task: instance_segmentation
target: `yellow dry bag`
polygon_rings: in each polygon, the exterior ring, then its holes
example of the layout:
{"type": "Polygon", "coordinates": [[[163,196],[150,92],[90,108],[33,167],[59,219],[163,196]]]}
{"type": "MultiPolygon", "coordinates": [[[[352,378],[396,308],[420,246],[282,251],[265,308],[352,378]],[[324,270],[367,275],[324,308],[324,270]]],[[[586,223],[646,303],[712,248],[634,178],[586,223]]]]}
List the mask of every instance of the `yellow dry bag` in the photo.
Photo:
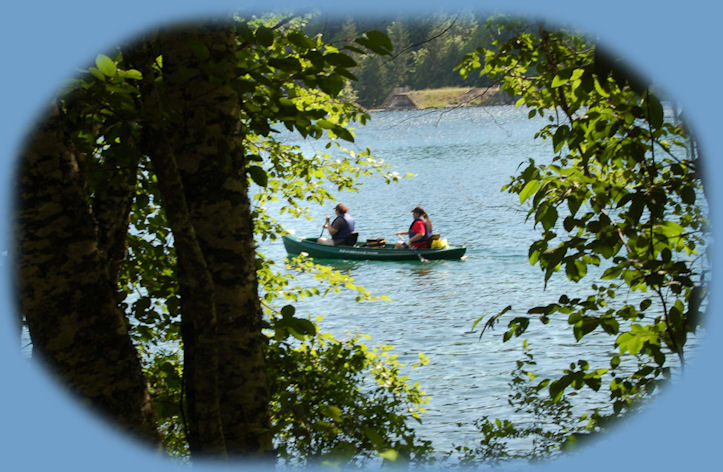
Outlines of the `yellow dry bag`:
{"type": "Polygon", "coordinates": [[[448,247],[448,244],[447,239],[434,239],[431,244],[431,248],[436,249],[443,249],[448,247]]]}

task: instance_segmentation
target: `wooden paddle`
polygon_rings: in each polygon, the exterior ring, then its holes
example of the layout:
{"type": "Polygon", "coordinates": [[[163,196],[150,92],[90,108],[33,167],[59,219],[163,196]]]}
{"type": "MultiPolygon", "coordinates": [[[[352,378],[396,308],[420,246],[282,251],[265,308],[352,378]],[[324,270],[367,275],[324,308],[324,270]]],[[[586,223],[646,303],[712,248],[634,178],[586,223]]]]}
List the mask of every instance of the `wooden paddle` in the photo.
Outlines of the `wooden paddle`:
{"type": "MultiPolygon", "coordinates": [[[[323,234],[324,230],[327,223],[322,224],[324,225],[322,225],[322,229],[319,237],[320,239],[323,234]]],[[[328,216],[327,215],[326,220],[327,222],[331,218],[328,216]]]]}

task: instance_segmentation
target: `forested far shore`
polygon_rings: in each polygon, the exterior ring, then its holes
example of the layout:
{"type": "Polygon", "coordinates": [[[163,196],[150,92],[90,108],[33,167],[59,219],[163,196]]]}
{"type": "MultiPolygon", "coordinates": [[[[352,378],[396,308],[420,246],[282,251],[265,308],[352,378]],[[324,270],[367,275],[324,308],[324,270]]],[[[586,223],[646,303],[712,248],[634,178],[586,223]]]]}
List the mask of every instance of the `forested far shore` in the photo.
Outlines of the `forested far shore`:
{"type": "Polygon", "coordinates": [[[398,90],[409,95],[419,108],[428,108],[449,106],[491,104],[500,102],[488,102],[492,94],[484,92],[488,87],[497,85],[485,77],[475,76],[464,79],[455,68],[466,55],[480,48],[490,48],[495,40],[503,40],[521,26],[519,22],[505,17],[495,17],[482,13],[464,13],[460,14],[439,14],[421,18],[403,17],[392,19],[326,18],[322,16],[312,16],[304,30],[311,36],[321,34],[326,41],[341,47],[347,45],[362,32],[373,30],[382,31],[390,38],[393,53],[388,56],[352,55],[359,65],[349,70],[359,79],[345,84],[342,94],[343,99],[354,102],[367,109],[384,109],[391,108],[385,102],[398,90]]]}

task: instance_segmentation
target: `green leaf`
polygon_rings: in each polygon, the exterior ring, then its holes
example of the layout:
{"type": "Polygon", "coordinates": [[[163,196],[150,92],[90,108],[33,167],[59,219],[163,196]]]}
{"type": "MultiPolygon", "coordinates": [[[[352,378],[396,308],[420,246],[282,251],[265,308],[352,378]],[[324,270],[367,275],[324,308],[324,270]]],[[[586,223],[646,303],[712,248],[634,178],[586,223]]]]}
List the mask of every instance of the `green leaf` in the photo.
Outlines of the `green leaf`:
{"type": "Polygon", "coordinates": [[[117,67],[114,61],[109,57],[105,55],[101,54],[96,57],[95,63],[98,69],[103,74],[108,77],[114,77],[117,71],[117,67]]]}
{"type": "Polygon", "coordinates": [[[268,183],[268,176],[265,170],[259,166],[247,166],[247,172],[250,176],[254,183],[255,183],[261,187],[267,187],[268,183]]]}
{"type": "Polygon", "coordinates": [[[677,223],[670,221],[666,221],[659,226],[662,232],[667,238],[672,239],[679,238],[685,230],[682,226],[677,223]]]}
{"type": "Polygon", "coordinates": [[[546,205],[540,209],[543,210],[541,215],[539,215],[539,220],[542,224],[544,229],[548,230],[552,229],[555,225],[558,218],[558,214],[557,210],[554,206],[550,205],[546,205]]]}
{"type": "Polygon", "coordinates": [[[336,75],[329,76],[322,76],[317,78],[317,82],[321,90],[333,97],[337,96],[343,88],[344,84],[344,80],[340,76],[336,75]]]}
{"type": "Polygon", "coordinates": [[[391,41],[388,35],[382,31],[374,30],[366,32],[366,36],[374,45],[390,54],[393,50],[393,46],[391,41]]]}
{"type": "Polygon", "coordinates": [[[582,320],[575,324],[573,330],[576,340],[579,341],[586,335],[593,331],[599,324],[600,320],[595,317],[584,317],[582,320]]]}
{"type": "Polygon", "coordinates": [[[530,319],[526,317],[516,317],[508,323],[508,329],[503,336],[503,340],[506,336],[506,340],[509,340],[513,336],[518,337],[524,333],[528,327],[530,319]]]}
{"type": "Polygon", "coordinates": [[[587,273],[587,265],[582,261],[578,259],[574,259],[567,262],[565,266],[566,270],[566,274],[568,278],[572,281],[576,282],[582,279],[587,273]]]}
{"type": "Polygon", "coordinates": [[[557,380],[550,383],[549,388],[550,396],[554,402],[558,402],[561,398],[563,394],[565,389],[569,386],[575,376],[568,374],[557,380]]]}
{"type": "Polygon", "coordinates": [[[644,326],[633,324],[630,331],[619,335],[616,341],[621,355],[628,353],[634,355],[638,354],[646,343],[654,344],[658,344],[658,334],[652,330],[651,326],[644,326]]]}
{"type": "Polygon", "coordinates": [[[297,334],[303,336],[311,336],[316,334],[316,325],[310,321],[305,319],[297,318],[289,318],[287,321],[286,326],[293,330],[297,334]]]}
{"type": "Polygon", "coordinates": [[[580,199],[573,195],[570,195],[567,199],[567,204],[570,211],[571,216],[575,215],[579,209],[582,203],[580,199]]]}
{"type": "Polygon", "coordinates": [[[320,409],[323,414],[333,419],[335,422],[340,423],[343,421],[341,409],[336,406],[330,405],[321,405],[320,409]]]}
{"type": "Polygon", "coordinates": [[[316,124],[322,128],[325,129],[331,129],[335,127],[336,125],[332,121],[325,119],[319,119],[321,120],[317,120],[316,124]]]}
{"type": "Polygon", "coordinates": [[[594,81],[594,87],[596,92],[604,98],[606,98],[610,97],[610,93],[602,86],[598,78],[597,77],[594,81]]]}
{"type": "Polygon", "coordinates": [[[293,57],[284,57],[280,58],[273,58],[269,59],[268,63],[273,67],[281,70],[290,71],[297,71],[302,69],[301,64],[297,58],[293,57]]]}
{"type": "Polygon", "coordinates": [[[681,189],[681,201],[686,204],[691,205],[695,203],[697,196],[695,190],[692,186],[686,186],[681,189]]]}
{"type": "Polygon", "coordinates": [[[332,131],[340,138],[346,141],[350,142],[354,142],[354,137],[352,133],[347,129],[341,126],[334,126],[333,130],[332,131]]]}
{"type": "Polygon", "coordinates": [[[367,426],[364,430],[365,436],[371,441],[375,448],[380,449],[384,447],[385,442],[381,435],[375,430],[367,426]]]}
{"type": "Polygon", "coordinates": [[[664,120],[664,110],[659,100],[653,95],[649,94],[647,98],[648,118],[649,116],[650,123],[653,129],[657,129],[661,127],[664,120]]]}
{"type": "Polygon", "coordinates": [[[373,30],[366,33],[363,37],[355,39],[355,42],[380,55],[391,55],[393,49],[391,41],[385,33],[375,30],[373,30]]]}
{"type": "Polygon", "coordinates": [[[613,335],[618,334],[619,330],[619,323],[613,318],[601,318],[600,321],[600,325],[604,330],[607,334],[613,335]]]}
{"type": "Polygon", "coordinates": [[[269,28],[264,26],[260,26],[255,33],[255,37],[257,42],[259,46],[264,47],[268,47],[272,45],[274,40],[274,36],[273,31],[269,28]]]}
{"type": "Polygon", "coordinates": [[[572,71],[568,70],[563,70],[558,73],[553,79],[551,86],[553,88],[557,88],[562,86],[568,83],[571,77],[572,71]]]}
{"type": "Polygon", "coordinates": [[[384,459],[391,461],[395,461],[397,460],[399,456],[399,452],[393,449],[388,449],[384,451],[379,453],[379,456],[383,458],[384,459]]]}
{"type": "Polygon", "coordinates": [[[149,195],[145,193],[140,193],[136,195],[135,201],[135,205],[139,208],[143,208],[147,207],[150,201],[149,195]]]}
{"type": "Polygon", "coordinates": [[[568,216],[564,218],[563,223],[563,228],[568,232],[572,232],[576,226],[577,224],[577,220],[575,220],[575,218],[571,216],[568,216]]]}
{"type": "Polygon", "coordinates": [[[350,67],[354,67],[358,65],[356,61],[348,55],[339,53],[329,53],[324,55],[324,59],[330,64],[340,67],[348,68],[350,67]]]}
{"type": "Polygon", "coordinates": [[[519,193],[520,203],[524,203],[530,197],[535,194],[540,187],[540,181],[535,179],[536,180],[530,180],[523,188],[519,193]]]}
{"type": "Polygon", "coordinates": [[[118,73],[119,77],[120,77],[131,80],[141,80],[142,78],[142,73],[139,71],[135,69],[130,69],[128,70],[119,70],[118,73]]]}
{"type": "Polygon", "coordinates": [[[315,47],[316,43],[310,38],[304,34],[297,31],[289,33],[286,37],[289,42],[298,48],[302,50],[307,50],[315,47]]]}
{"type": "Polygon", "coordinates": [[[539,261],[541,254],[545,251],[547,247],[545,241],[538,241],[532,244],[529,249],[528,254],[530,265],[535,265],[539,261]]]}
{"type": "Polygon", "coordinates": [[[566,125],[562,125],[558,127],[553,136],[553,148],[555,153],[559,152],[565,143],[565,142],[569,135],[569,127],[566,125]]]}

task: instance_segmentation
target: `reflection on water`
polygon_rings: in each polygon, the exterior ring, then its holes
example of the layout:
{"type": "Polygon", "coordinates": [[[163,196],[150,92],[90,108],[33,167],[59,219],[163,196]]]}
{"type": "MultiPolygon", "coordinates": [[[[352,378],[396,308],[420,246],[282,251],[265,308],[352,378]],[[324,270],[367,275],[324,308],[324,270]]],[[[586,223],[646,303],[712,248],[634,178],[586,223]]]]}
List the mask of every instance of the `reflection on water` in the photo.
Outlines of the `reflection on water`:
{"type": "Polygon", "coordinates": [[[360,266],[364,262],[358,261],[345,260],[331,259],[313,259],[313,262],[330,267],[335,270],[348,275],[352,275],[352,271],[360,266]]]}
{"type": "Polygon", "coordinates": [[[412,274],[417,277],[421,279],[423,279],[429,277],[432,273],[432,271],[427,267],[419,267],[421,268],[416,268],[411,271],[412,274]]]}

